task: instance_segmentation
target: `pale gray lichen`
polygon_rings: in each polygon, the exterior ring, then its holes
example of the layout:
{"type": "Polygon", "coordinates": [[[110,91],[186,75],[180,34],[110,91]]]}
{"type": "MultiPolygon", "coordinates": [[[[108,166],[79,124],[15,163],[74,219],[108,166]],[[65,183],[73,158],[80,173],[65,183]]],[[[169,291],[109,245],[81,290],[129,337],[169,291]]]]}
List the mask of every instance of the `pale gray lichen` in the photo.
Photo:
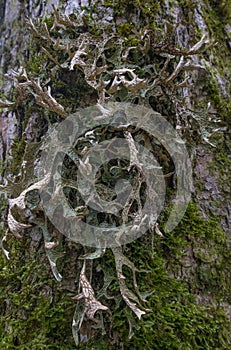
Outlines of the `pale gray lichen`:
{"type": "Polygon", "coordinates": [[[15,88],[19,95],[19,96],[15,102],[0,102],[0,107],[12,107],[20,103],[27,98],[30,94],[35,97],[35,100],[37,104],[44,108],[54,112],[63,117],[67,115],[62,106],[51,96],[51,90],[50,86],[42,88],[40,83],[28,77],[28,75],[25,69],[21,67],[18,72],[12,70],[10,75],[8,77],[13,80],[15,88]]]}
{"type": "MultiPolygon", "coordinates": [[[[89,25],[88,20],[82,12],[74,20],[63,14],[54,6],[53,24],[49,31],[46,22],[41,22],[40,26],[36,26],[30,18],[28,24],[35,38],[39,38],[43,44],[41,50],[54,65],[53,72],[65,69],[72,71],[78,69],[83,72],[86,82],[97,91],[99,100],[98,106],[102,113],[102,119],[107,111],[103,108],[103,103],[109,100],[132,101],[137,97],[144,102],[153,94],[155,89],[163,87],[172,95],[172,89],[182,89],[188,82],[188,71],[204,69],[200,64],[195,64],[191,58],[209,47],[208,40],[205,35],[191,48],[183,50],[171,45],[169,40],[176,28],[167,23],[166,28],[166,35],[164,39],[157,43],[153,40],[153,32],[146,30],[134,33],[139,44],[129,46],[124,38],[119,38],[115,35],[108,34],[106,28],[102,29],[102,34],[97,36],[88,32],[80,33],[73,39],[63,34],[68,30],[74,30],[76,34],[80,26],[89,25]],[[150,62],[146,63],[132,58],[131,52],[145,56],[151,48],[165,61],[161,67],[157,62],[150,62]],[[171,64],[174,68],[170,69],[171,64]]],[[[20,232],[34,224],[42,229],[44,239],[45,249],[53,274],[59,282],[62,278],[55,264],[60,255],[54,251],[59,242],[53,239],[48,231],[46,217],[43,221],[35,216],[43,210],[38,200],[33,206],[28,198],[28,194],[36,197],[36,190],[41,189],[49,180],[49,176],[33,184],[34,171],[33,167],[34,159],[28,159],[26,150],[24,158],[24,167],[20,183],[10,183],[5,186],[1,186],[1,191],[7,192],[16,197],[9,199],[8,225],[11,232],[17,237],[21,237],[20,232]]],[[[100,258],[105,253],[105,248],[101,247],[94,252],[88,252],[79,258],[83,260],[82,268],[79,278],[79,293],[74,299],[78,301],[72,325],[74,338],[77,345],[83,336],[80,329],[85,318],[95,321],[104,330],[103,321],[95,318],[95,313],[105,311],[110,313],[108,306],[102,304],[98,299],[103,296],[110,300],[107,290],[112,280],[104,270],[104,285],[96,297],[91,282],[91,278],[87,277],[86,266],[90,260],[100,258]]],[[[48,82],[37,79],[29,75],[23,67],[18,72],[12,71],[10,78],[13,80],[18,96],[14,103],[8,100],[0,101],[0,106],[12,108],[33,95],[37,104],[42,107],[56,113],[63,118],[67,116],[65,109],[51,94],[51,88],[47,86],[48,82]]],[[[136,279],[137,268],[123,253],[121,248],[112,248],[121,296],[126,304],[138,318],[150,311],[141,305],[146,301],[139,291],[136,279]],[[132,271],[134,292],[127,287],[123,270],[124,264],[132,271]]],[[[135,137],[142,139],[148,147],[152,147],[150,139],[145,135],[137,135],[133,138],[132,133],[124,130],[124,137],[128,140],[131,156],[130,164],[126,166],[128,172],[133,166],[138,170],[135,176],[136,188],[132,193],[133,198],[138,204],[138,212],[142,205],[140,195],[143,178],[142,170],[137,157],[137,152],[134,141],[135,137]]],[[[128,221],[133,201],[129,198],[122,211],[122,222],[128,221]]],[[[154,217],[150,221],[150,230],[162,235],[154,217]]],[[[92,170],[89,162],[83,163],[79,157],[78,163],[82,170],[88,172],[92,170]]],[[[75,190],[75,185],[72,178],[63,180],[65,185],[75,190]]],[[[81,205],[80,217],[86,217],[87,211],[81,205]]],[[[34,154],[37,147],[36,143],[29,146],[34,154]]],[[[130,334],[132,334],[132,324],[130,320],[130,334]]],[[[99,129],[99,134],[108,131],[99,129]]],[[[3,248],[5,253],[8,258],[10,254],[3,248]]],[[[115,127],[111,134],[118,131],[115,127]]],[[[112,193],[106,194],[111,197],[112,193]]],[[[6,240],[5,236],[2,241],[6,240]]]]}

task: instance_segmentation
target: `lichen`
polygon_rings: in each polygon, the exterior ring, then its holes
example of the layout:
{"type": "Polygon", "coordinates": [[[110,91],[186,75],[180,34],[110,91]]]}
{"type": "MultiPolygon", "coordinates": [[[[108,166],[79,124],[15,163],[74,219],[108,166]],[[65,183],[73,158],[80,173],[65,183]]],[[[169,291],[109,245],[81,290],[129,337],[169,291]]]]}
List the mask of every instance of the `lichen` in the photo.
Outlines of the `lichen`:
{"type": "MultiPolygon", "coordinates": [[[[77,345],[90,339],[89,344],[79,346],[87,349],[134,348],[173,349],[226,349],[229,342],[228,321],[222,309],[222,301],[229,302],[229,288],[230,258],[227,248],[227,239],[219,224],[219,218],[202,219],[195,203],[190,205],[182,222],[175,231],[153,239],[151,235],[145,236],[121,250],[85,250],[74,243],[67,242],[41,214],[37,195],[34,174],[31,168],[28,178],[27,165],[15,185],[9,182],[7,188],[14,198],[10,198],[8,220],[15,235],[26,225],[36,225],[41,235],[35,250],[26,230],[21,241],[3,240],[4,247],[10,255],[10,262],[6,265],[5,260],[1,258],[2,271],[1,300],[6,311],[2,316],[2,347],[24,349],[75,349],[70,333],[71,318],[74,313],[73,333],[77,345]],[[52,279],[46,262],[49,262],[57,280],[65,279],[60,285],[52,279]],[[199,299],[210,292],[207,305],[202,307],[199,299]],[[42,233],[44,238],[44,248],[39,249],[42,233]],[[79,290],[76,294],[76,278],[79,283],[79,290]],[[133,315],[144,318],[138,322],[133,315]],[[67,296],[60,288],[70,291],[67,296]],[[98,342],[90,343],[93,336],[98,342]],[[64,250],[72,254],[66,254],[63,262],[64,250]],[[135,280],[138,274],[139,288],[135,280]]],[[[159,7],[158,1],[150,1],[144,5],[140,2],[104,1],[104,9],[112,7],[114,15],[114,26],[104,23],[101,28],[93,15],[97,7],[91,8],[80,14],[76,13],[68,17],[54,7],[54,13],[43,21],[35,25],[31,20],[29,25],[33,33],[33,42],[35,46],[25,70],[21,70],[21,74],[14,73],[15,86],[18,90],[15,101],[4,100],[2,106],[12,108],[23,102],[28,113],[32,108],[26,104],[34,97],[36,102],[47,110],[46,117],[49,124],[59,121],[82,104],[95,103],[97,99],[126,100],[143,102],[162,109],[173,124],[183,125],[183,136],[192,143],[192,149],[201,141],[210,146],[209,133],[216,147],[220,144],[204,120],[209,114],[208,110],[204,119],[188,109],[182,101],[181,89],[187,86],[188,70],[204,71],[201,64],[190,59],[195,55],[208,55],[208,45],[206,35],[195,38],[187,49],[175,45],[177,26],[167,23],[165,28],[157,28],[156,18],[159,7]],[[135,25],[120,22],[125,7],[128,18],[137,14],[136,4],[140,6],[139,22],[141,27],[131,32],[135,25]],[[201,138],[192,137],[193,133],[200,123],[204,123],[198,133],[201,138]],[[89,95],[89,101],[81,101],[86,91],[89,95]]],[[[173,169],[167,153],[158,147],[157,156],[169,176],[168,201],[174,192],[173,169]]],[[[18,175],[21,163],[26,156],[24,140],[13,146],[13,157],[12,174],[18,175]]],[[[207,88],[210,92],[215,108],[227,119],[226,103],[219,95],[219,87],[208,83],[207,88]]],[[[100,127],[94,130],[99,140],[103,139],[102,134],[109,136],[121,136],[121,130],[100,127]]],[[[73,159],[66,162],[66,181],[72,182],[73,159]]],[[[69,202],[74,208],[74,187],[72,183],[72,191],[65,189],[69,202]]],[[[150,145],[149,135],[137,132],[136,138],[150,145]]],[[[220,152],[216,160],[222,164],[229,164],[226,156],[220,152]]],[[[112,167],[110,163],[101,173],[107,180],[112,167]]],[[[90,142],[86,136],[80,143],[80,153],[90,142]]],[[[87,209],[82,206],[78,215],[85,218],[87,209]]],[[[163,222],[159,218],[160,234],[163,222]]],[[[215,78],[215,73],[211,70],[210,74],[215,78]]],[[[118,164],[113,164],[113,168],[118,168],[118,164]]]]}

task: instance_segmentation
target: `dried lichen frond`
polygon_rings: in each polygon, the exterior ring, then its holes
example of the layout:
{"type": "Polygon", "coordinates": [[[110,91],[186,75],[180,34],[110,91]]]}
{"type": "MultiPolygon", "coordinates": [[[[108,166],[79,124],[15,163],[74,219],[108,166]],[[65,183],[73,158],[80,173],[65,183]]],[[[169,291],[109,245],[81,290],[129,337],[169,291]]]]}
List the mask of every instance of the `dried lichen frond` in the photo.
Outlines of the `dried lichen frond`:
{"type": "Polygon", "coordinates": [[[10,256],[10,252],[6,249],[4,247],[4,241],[8,240],[7,239],[8,230],[6,233],[0,241],[0,247],[2,250],[4,254],[8,260],[10,259],[9,254],[10,256]]]}
{"type": "Polygon", "coordinates": [[[0,192],[4,192],[12,195],[16,197],[31,185],[35,181],[34,168],[34,164],[36,159],[37,153],[41,145],[41,142],[30,142],[32,143],[27,142],[26,145],[23,158],[22,163],[20,174],[20,180],[18,181],[10,179],[7,179],[7,185],[3,186],[4,185],[0,185],[0,192]]]}
{"type": "MultiPolygon", "coordinates": [[[[84,73],[87,83],[99,92],[100,101],[104,101],[103,97],[105,93],[112,95],[118,91],[123,87],[132,92],[148,87],[148,79],[139,77],[135,72],[135,68],[132,69],[125,67],[122,61],[124,61],[123,46],[122,40],[115,37],[98,38],[88,33],[89,34],[82,34],[78,41],[78,49],[75,54],[70,56],[71,60],[69,69],[73,70],[75,66],[79,67],[84,73]],[[114,44],[112,57],[108,57],[106,52],[112,48],[112,43],[114,44]],[[99,59],[102,63],[98,66],[99,59]],[[94,46],[94,50],[90,48],[94,46]]],[[[128,55],[128,50],[126,50],[126,51],[128,55]]]]}
{"type": "MultiPolygon", "coordinates": [[[[34,96],[36,103],[44,108],[56,113],[64,118],[67,116],[67,115],[62,105],[59,104],[56,100],[51,94],[51,87],[46,88],[46,87],[42,88],[39,82],[37,82],[31,78],[29,78],[25,69],[21,67],[18,72],[12,70],[11,75],[7,77],[13,80],[15,88],[19,94],[19,98],[15,101],[14,106],[26,99],[31,94],[34,96]]],[[[11,108],[13,105],[11,103],[11,108]]]]}
{"type": "MultiPolygon", "coordinates": [[[[40,197],[36,194],[36,190],[41,190],[43,186],[47,184],[50,178],[48,174],[41,180],[30,186],[23,191],[21,193],[18,197],[8,199],[9,206],[7,220],[9,230],[14,236],[18,238],[22,238],[21,233],[24,229],[32,227],[32,224],[35,224],[42,229],[45,247],[46,254],[50,264],[53,273],[57,281],[61,281],[62,277],[57,269],[56,264],[57,259],[63,256],[54,251],[54,249],[59,243],[52,240],[51,236],[48,231],[46,221],[44,222],[36,218],[35,213],[41,211],[42,209],[40,202],[40,197]],[[28,223],[24,223],[21,221],[27,221],[28,223]],[[18,218],[18,217],[20,217],[20,222],[18,218]]],[[[4,249],[2,243],[1,246],[8,259],[9,257],[8,252],[4,249]]],[[[1,190],[7,191],[7,186],[3,186],[1,190]]],[[[12,191],[14,188],[14,186],[10,186],[8,190],[12,191]]]]}
{"type": "Polygon", "coordinates": [[[112,74],[116,76],[115,77],[110,88],[106,91],[110,93],[117,91],[120,85],[120,84],[130,91],[135,91],[143,88],[147,88],[148,86],[148,79],[144,78],[144,79],[139,78],[137,74],[133,73],[135,69],[121,68],[123,69],[115,69],[112,74]],[[126,78],[126,74],[131,78],[126,78]]]}
{"type": "Polygon", "coordinates": [[[57,9],[53,3],[52,5],[54,12],[54,23],[51,29],[51,31],[53,31],[57,28],[55,27],[66,29],[66,27],[76,28],[76,23],[71,20],[68,16],[61,14],[58,8],[57,9]]]}
{"type": "Polygon", "coordinates": [[[184,49],[177,48],[173,43],[174,41],[173,39],[176,33],[176,31],[178,27],[181,23],[179,22],[175,25],[173,25],[167,21],[165,23],[165,37],[159,42],[153,43],[152,45],[158,53],[167,53],[171,55],[184,56],[188,56],[195,55],[204,51],[217,44],[216,42],[209,43],[208,36],[208,35],[204,33],[199,41],[195,44],[189,49],[184,48],[184,49]],[[207,45],[204,44],[209,44],[207,45]]]}
{"type": "Polygon", "coordinates": [[[95,25],[91,18],[87,19],[84,13],[75,14],[75,18],[70,19],[68,16],[62,15],[58,9],[54,7],[53,27],[49,30],[43,21],[39,29],[30,21],[28,22],[34,35],[40,38],[44,43],[43,51],[51,61],[55,63],[57,69],[68,68],[72,70],[77,68],[83,71],[86,82],[98,92],[100,102],[104,102],[109,99],[114,99],[118,98],[124,101],[141,94],[143,97],[148,98],[148,93],[159,87],[179,89],[187,85],[188,79],[188,75],[178,81],[178,78],[182,71],[186,71],[204,68],[200,65],[194,63],[193,56],[206,50],[215,43],[210,43],[206,34],[203,35],[201,39],[190,48],[179,48],[175,45],[174,40],[178,24],[174,26],[167,22],[165,24],[165,31],[164,38],[159,41],[156,40],[155,31],[144,29],[138,31],[134,28],[132,36],[138,44],[129,46],[125,38],[118,37],[116,34],[111,35],[106,32],[112,33],[111,25],[104,24],[104,28],[100,36],[94,35],[87,29],[95,25]],[[154,55],[165,56],[166,60],[163,66],[159,68],[153,61],[146,65],[143,57],[147,56],[149,51],[153,51],[154,55]],[[54,55],[53,50],[61,50],[67,53],[68,57],[62,62],[54,55]],[[64,31],[75,30],[75,38],[71,39],[69,35],[65,36],[60,34],[59,27],[64,31]],[[172,68],[173,60],[175,68],[172,73],[172,68]],[[81,32],[85,27],[85,33],[81,32]],[[137,57],[141,56],[141,61],[137,57]],[[54,48],[51,52],[50,47],[54,48]]]}
{"type": "Polygon", "coordinates": [[[8,180],[8,184],[4,186],[0,185],[0,192],[7,193],[15,197],[8,200],[9,205],[7,221],[10,232],[14,234],[15,237],[21,238],[20,232],[27,228],[31,227],[31,224],[27,224],[19,222],[24,220],[28,221],[28,218],[25,213],[26,211],[26,197],[29,192],[39,189],[45,184],[47,180],[46,178],[34,184],[32,184],[34,181],[34,163],[38,150],[42,143],[31,143],[26,145],[22,164],[20,182],[15,182],[9,179],[8,180]],[[16,217],[20,217],[20,220],[16,219],[16,217]]]}
{"type": "MultiPolygon", "coordinates": [[[[21,238],[20,232],[24,229],[27,228],[31,227],[31,224],[25,224],[21,222],[16,219],[16,216],[19,216],[21,221],[25,220],[28,221],[28,217],[26,215],[26,195],[30,192],[32,191],[41,189],[44,184],[48,182],[48,177],[43,177],[45,178],[41,180],[25,189],[18,197],[14,198],[8,200],[9,204],[8,215],[7,219],[9,228],[12,233],[17,237],[21,238]]],[[[1,190],[6,191],[7,185],[5,188],[3,185],[3,189],[0,189],[1,192],[1,190]]]]}
{"type": "Polygon", "coordinates": [[[99,258],[105,253],[106,249],[107,248],[98,248],[94,251],[96,252],[91,253],[87,253],[84,255],[80,257],[79,258],[79,259],[90,260],[99,258]]]}
{"type": "Polygon", "coordinates": [[[6,99],[4,101],[0,99],[0,108],[9,108],[14,107],[15,103],[15,102],[10,101],[6,99]]]}
{"type": "Polygon", "coordinates": [[[86,260],[84,259],[82,268],[79,279],[80,287],[82,292],[73,298],[74,300],[78,300],[78,302],[72,324],[73,334],[77,346],[79,343],[79,332],[81,328],[84,317],[97,323],[100,321],[94,318],[95,314],[99,310],[105,311],[109,311],[108,307],[104,305],[96,299],[94,290],[91,285],[86,276],[86,260]],[[85,301],[84,302],[84,308],[80,311],[79,309],[81,300],[85,301]]]}
{"type": "Polygon", "coordinates": [[[59,283],[62,279],[62,277],[57,268],[56,263],[59,258],[63,256],[63,254],[57,253],[54,249],[59,243],[60,242],[55,242],[53,241],[47,227],[46,219],[44,222],[40,220],[36,219],[32,219],[31,222],[35,223],[36,225],[42,229],[45,247],[45,249],[46,255],[48,259],[54,276],[59,283]]]}
{"type": "Polygon", "coordinates": [[[124,134],[125,137],[128,141],[128,143],[130,151],[130,164],[128,170],[130,170],[135,165],[142,174],[142,167],[139,160],[137,156],[139,152],[136,147],[134,140],[131,134],[131,133],[126,130],[125,129],[124,134]]]}
{"type": "MultiPolygon", "coordinates": [[[[12,215],[12,210],[15,209],[14,204],[9,199],[9,206],[10,204],[9,211],[7,220],[8,222],[8,226],[11,233],[13,233],[14,236],[18,238],[22,238],[22,236],[18,233],[20,232],[27,228],[29,228],[32,226],[29,224],[24,224],[20,222],[15,219],[13,213],[12,215]]],[[[19,207],[18,202],[16,206],[18,210],[19,207]]],[[[23,209],[25,208],[21,208],[19,209],[23,209]]]]}
{"type": "Polygon", "coordinates": [[[84,298],[85,303],[85,307],[84,311],[88,319],[95,320],[94,317],[95,313],[99,310],[108,310],[108,307],[105,306],[100,303],[95,297],[95,293],[93,289],[86,276],[86,261],[84,258],[83,266],[80,275],[80,280],[79,280],[82,291],[83,292],[74,298],[76,299],[80,299],[84,298]]]}
{"type": "Polygon", "coordinates": [[[128,306],[136,315],[140,320],[141,316],[152,310],[146,309],[141,310],[137,305],[137,304],[141,307],[139,298],[143,301],[145,301],[141,296],[140,292],[139,292],[137,283],[136,278],[136,272],[138,271],[133,263],[122,253],[122,249],[118,247],[119,248],[113,248],[112,250],[114,255],[116,266],[117,276],[119,281],[120,291],[123,298],[125,302],[128,306]],[[125,281],[125,277],[123,274],[123,270],[122,272],[123,265],[127,266],[128,267],[132,270],[133,276],[133,285],[137,294],[137,297],[126,285],[125,281]]]}

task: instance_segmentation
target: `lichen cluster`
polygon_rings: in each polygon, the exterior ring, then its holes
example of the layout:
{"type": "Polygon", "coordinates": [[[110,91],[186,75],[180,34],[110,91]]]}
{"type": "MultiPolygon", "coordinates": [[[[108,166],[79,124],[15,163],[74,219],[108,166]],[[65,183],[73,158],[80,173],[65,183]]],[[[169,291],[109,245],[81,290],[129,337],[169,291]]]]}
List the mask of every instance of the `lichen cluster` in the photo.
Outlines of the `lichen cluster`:
{"type": "MultiPolygon", "coordinates": [[[[155,221],[148,235],[126,247],[107,250],[103,247],[95,250],[65,241],[55,229],[43,213],[38,192],[47,181],[46,177],[38,181],[35,177],[36,164],[41,143],[41,133],[31,141],[25,143],[20,174],[16,173],[1,190],[10,194],[7,222],[10,232],[19,238],[23,229],[38,227],[42,233],[45,252],[56,280],[60,282],[66,276],[58,270],[59,261],[66,259],[62,248],[76,249],[77,253],[73,269],[78,285],[71,288],[71,296],[77,303],[72,324],[73,336],[77,345],[88,341],[94,336],[110,334],[117,348],[121,345],[117,329],[126,330],[125,320],[128,320],[130,342],[124,341],[125,346],[140,350],[141,344],[144,349],[167,349],[180,348],[183,337],[185,349],[224,348],[228,342],[227,321],[222,311],[203,308],[195,303],[193,294],[197,294],[197,290],[205,289],[224,282],[225,276],[219,272],[223,267],[228,272],[221,250],[226,246],[225,236],[215,221],[205,225],[194,205],[190,206],[182,225],[170,234],[162,238],[163,217],[159,219],[160,230],[155,221]],[[178,281],[166,273],[166,268],[173,276],[182,270],[182,279],[187,275],[187,268],[198,277],[198,285],[190,286],[191,276],[187,283],[178,281]],[[197,246],[192,250],[199,265],[197,271],[187,263],[187,256],[190,252],[189,243],[197,246]],[[133,313],[139,318],[144,315],[144,321],[138,324],[134,318],[133,313]],[[141,328],[145,338],[135,331],[141,328]],[[159,233],[160,237],[153,239],[153,233],[159,233]],[[138,269],[132,261],[140,263],[138,269]],[[138,289],[137,273],[140,281],[138,289]],[[216,236],[212,234],[215,229],[216,236]]],[[[189,124],[190,117],[198,126],[199,116],[181,101],[180,93],[190,79],[190,72],[195,70],[204,71],[204,67],[195,58],[216,44],[209,43],[207,35],[203,34],[187,48],[181,47],[176,40],[176,32],[179,24],[174,26],[167,22],[161,34],[155,26],[147,21],[136,30],[128,31],[128,24],[120,22],[119,3],[105,1],[100,10],[105,11],[109,5],[114,11],[114,22],[105,21],[100,24],[96,9],[91,8],[66,16],[54,6],[52,15],[38,23],[28,20],[28,26],[32,32],[34,45],[28,65],[9,75],[15,85],[16,97],[13,102],[9,99],[1,101],[1,107],[14,108],[21,104],[28,110],[32,101],[45,120],[48,131],[53,129],[54,122],[60,122],[83,102],[73,100],[84,98],[80,88],[91,93],[93,103],[97,100],[100,111],[105,111],[103,106],[106,101],[123,101],[157,107],[156,96],[161,96],[167,117],[180,129],[184,138],[193,133],[193,123],[189,124]]],[[[174,165],[168,154],[153,137],[141,130],[99,126],[91,131],[99,142],[117,136],[129,139],[132,146],[135,140],[149,148],[158,159],[165,172],[168,194],[168,206],[175,192],[174,165]]],[[[117,160],[101,169],[99,177],[103,184],[97,188],[100,194],[107,194],[107,199],[113,197],[113,188],[116,176],[125,175],[139,185],[137,193],[142,194],[121,215],[126,221],[137,209],[137,201],[141,205],[145,196],[145,187],[141,188],[143,180],[138,161],[133,157],[134,164],[122,163],[117,160]],[[112,188],[104,190],[109,182],[112,188]],[[133,167],[133,173],[128,174],[133,167]]],[[[76,175],[76,165],[81,165],[81,157],[91,146],[91,137],[82,135],[73,152],[69,154],[62,169],[64,191],[69,203],[84,221],[90,213],[84,203],[76,204],[76,187],[73,183],[76,175]]],[[[25,281],[33,285],[26,269],[24,285],[21,292],[24,308],[33,308],[35,322],[39,322],[39,315],[43,314],[44,324],[48,326],[49,305],[37,289],[42,306],[39,312],[37,303],[26,306],[26,295],[35,291],[26,291],[25,281]]],[[[47,331],[31,343],[34,349],[48,348],[46,342],[53,337],[47,331]]],[[[16,336],[19,340],[20,349],[26,349],[25,336],[19,326],[18,331],[23,334],[17,336],[8,327],[6,343],[16,336]]],[[[192,140],[210,143],[208,128],[202,125],[198,137],[192,140]]],[[[89,345],[89,349],[114,347],[103,340],[101,345],[89,345]]],[[[141,17],[151,15],[151,10],[140,5],[141,17]]],[[[9,233],[3,238],[2,247],[7,258],[13,254],[4,247],[9,233]]],[[[105,218],[94,215],[92,220],[98,220],[99,225],[105,222],[105,218]]],[[[17,305],[21,305],[14,293],[8,297],[17,305]]],[[[55,317],[61,317],[62,323],[65,314],[54,309],[55,317]]],[[[106,218],[110,224],[117,224],[111,216],[106,218]]],[[[136,12],[133,2],[126,5],[136,12]]],[[[57,344],[50,348],[62,348],[57,344]]],[[[19,317],[23,319],[23,312],[19,317]]]]}

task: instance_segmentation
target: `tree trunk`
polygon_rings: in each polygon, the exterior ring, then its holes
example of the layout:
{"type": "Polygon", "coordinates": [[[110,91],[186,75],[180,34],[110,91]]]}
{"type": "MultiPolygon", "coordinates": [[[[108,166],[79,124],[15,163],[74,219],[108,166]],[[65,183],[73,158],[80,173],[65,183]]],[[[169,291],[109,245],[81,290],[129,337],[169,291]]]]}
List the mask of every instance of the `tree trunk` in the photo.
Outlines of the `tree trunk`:
{"type": "MultiPolygon", "coordinates": [[[[230,345],[230,212],[230,95],[231,7],[228,1],[163,1],[149,0],[143,3],[139,1],[30,1],[0,0],[1,58],[0,134],[1,206],[1,219],[2,252],[0,257],[1,349],[74,349],[78,347],[88,349],[227,349],[230,345]],[[83,155],[94,145],[118,137],[128,141],[131,153],[130,166],[123,160],[123,171],[113,159],[109,168],[103,166],[97,174],[106,178],[102,186],[96,185],[99,196],[109,203],[113,199],[116,174],[120,173],[140,186],[134,205],[123,204],[135,214],[144,196],[154,196],[153,188],[142,187],[144,171],[136,155],[136,145],[140,142],[156,157],[165,175],[161,186],[166,186],[165,205],[155,223],[155,216],[157,209],[153,207],[148,211],[154,220],[145,234],[118,247],[107,248],[81,243],[71,235],[63,233],[62,209],[55,202],[56,225],[42,206],[38,191],[41,185],[37,177],[43,168],[41,161],[42,143],[46,134],[52,136],[46,152],[53,146],[55,152],[62,151],[57,134],[53,133],[54,125],[64,125],[64,119],[80,127],[80,151],[70,153],[62,176],[70,188],[62,191],[78,218],[101,229],[107,219],[115,229],[124,219],[126,212],[123,207],[121,217],[106,214],[96,206],[96,210],[91,210],[83,201],[75,202],[78,190],[74,185],[76,158],[81,169],[92,172],[91,160],[83,155]],[[154,111],[163,125],[172,129],[168,136],[166,130],[153,136],[150,131],[125,126],[117,119],[108,127],[103,127],[103,121],[90,126],[84,113],[86,107],[98,105],[104,118],[106,102],[131,103],[138,113],[140,105],[154,111]],[[191,199],[181,220],[172,230],[165,230],[174,202],[179,206],[187,196],[186,190],[182,192],[182,199],[176,201],[182,175],[190,177],[189,165],[192,169],[191,199]],[[175,129],[188,151],[187,163],[177,164],[175,134],[175,129]],[[70,117],[81,107],[81,120],[76,124],[70,117]],[[95,130],[94,139],[84,133],[95,130]],[[159,134],[169,141],[157,140],[159,134]]],[[[126,183],[118,183],[118,191],[126,193],[126,183]]]]}

